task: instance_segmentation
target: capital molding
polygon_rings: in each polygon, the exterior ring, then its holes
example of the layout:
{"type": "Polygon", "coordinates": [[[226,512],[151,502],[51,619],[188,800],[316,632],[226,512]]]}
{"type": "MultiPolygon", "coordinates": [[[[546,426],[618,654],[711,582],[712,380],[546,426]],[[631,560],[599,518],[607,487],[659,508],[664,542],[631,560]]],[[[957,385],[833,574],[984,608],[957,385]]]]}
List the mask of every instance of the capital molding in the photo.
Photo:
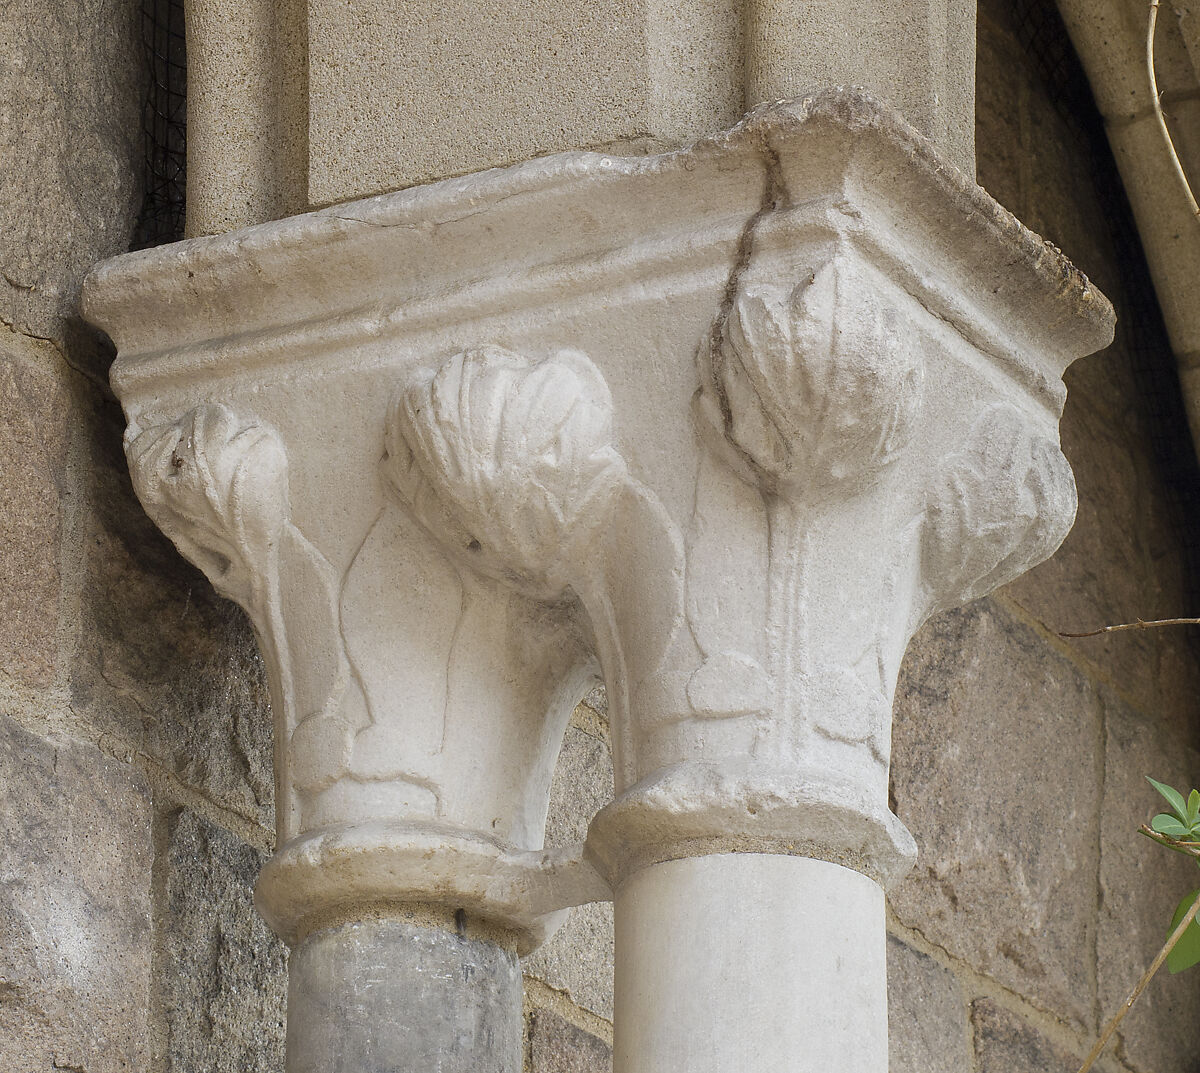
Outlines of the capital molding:
{"type": "Polygon", "coordinates": [[[566,906],[600,898],[648,862],[733,850],[823,857],[889,884],[912,863],[914,842],[886,805],[892,698],[905,645],[927,615],[989,592],[1053,553],[1074,520],[1075,487],[1057,441],[1065,367],[1111,340],[1112,307],[1079,271],[954,169],[896,115],[859,92],[840,90],[756,110],[733,130],[660,158],[565,154],[115,259],[96,268],[85,286],[85,313],[118,343],[112,381],[129,417],[127,448],[135,487],[150,516],[220,590],[248,610],[269,666],[276,723],[279,848],[258,886],[260,908],[285,938],[332,909],[395,899],[466,907],[513,929],[528,950],[566,906]],[[551,772],[571,708],[598,675],[609,688],[618,792],[581,847],[542,849],[551,772]]]}

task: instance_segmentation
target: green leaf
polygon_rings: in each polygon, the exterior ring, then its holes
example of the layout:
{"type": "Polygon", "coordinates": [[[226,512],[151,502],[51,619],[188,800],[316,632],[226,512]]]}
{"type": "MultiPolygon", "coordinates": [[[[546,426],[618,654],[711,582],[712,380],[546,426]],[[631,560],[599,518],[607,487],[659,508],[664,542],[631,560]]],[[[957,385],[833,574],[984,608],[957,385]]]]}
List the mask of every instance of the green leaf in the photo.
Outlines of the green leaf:
{"type": "MultiPolygon", "coordinates": [[[[1173,974],[1181,972],[1200,962],[1200,923],[1194,918],[1168,955],[1167,962],[1169,970],[1173,974]]],[[[1174,913],[1168,934],[1172,934],[1200,894],[1200,889],[1185,896],[1174,913]]]]}
{"type": "Polygon", "coordinates": [[[1200,820],[1200,790],[1192,789],[1187,800],[1187,822],[1194,828],[1200,820]]]}
{"type": "Polygon", "coordinates": [[[1152,818],[1150,825],[1152,830],[1176,839],[1182,839],[1190,833],[1190,828],[1184,825],[1175,817],[1161,812],[1152,818]]]}
{"type": "Polygon", "coordinates": [[[1147,781],[1166,799],[1181,822],[1187,823],[1187,807],[1182,796],[1178,791],[1147,776],[1147,781]]]}

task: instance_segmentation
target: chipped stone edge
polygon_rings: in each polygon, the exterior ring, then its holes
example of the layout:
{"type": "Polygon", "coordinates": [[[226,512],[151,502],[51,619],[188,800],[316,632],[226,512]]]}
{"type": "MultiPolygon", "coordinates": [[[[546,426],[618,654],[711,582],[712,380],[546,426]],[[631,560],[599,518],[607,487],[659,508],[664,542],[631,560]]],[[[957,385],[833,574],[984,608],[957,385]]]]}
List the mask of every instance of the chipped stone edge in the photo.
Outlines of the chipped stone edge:
{"type": "Polygon", "coordinates": [[[818,858],[863,873],[886,889],[902,879],[916,861],[917,847],[912,835],[890,811],[876,804],[855,788],[837,783],[818,771],[769,769],[748,760],[742,764],[689,761],[666,768],[626,791],[597,814],[590,827],[585,852],[616,890],[627,877],[651,864],[713,853],[761,853],[818,858]]]}
{"type": "Polygon", "coordinates": [[[361,908],[422,903],[468,912],[516,934],[518,953],[527,954],[548,938],[562,920],[562,909],[591,902],[612,900],[611,889],[583,854],[582,845],[539,851],[510,850],[459,828],[432,822],[378,821],[330,830],[318,830],[299,837],[280,848],[262,869],[255,891],[255,904],[272,929],[290,944],[332,915],[356,915],[361,908]]]}

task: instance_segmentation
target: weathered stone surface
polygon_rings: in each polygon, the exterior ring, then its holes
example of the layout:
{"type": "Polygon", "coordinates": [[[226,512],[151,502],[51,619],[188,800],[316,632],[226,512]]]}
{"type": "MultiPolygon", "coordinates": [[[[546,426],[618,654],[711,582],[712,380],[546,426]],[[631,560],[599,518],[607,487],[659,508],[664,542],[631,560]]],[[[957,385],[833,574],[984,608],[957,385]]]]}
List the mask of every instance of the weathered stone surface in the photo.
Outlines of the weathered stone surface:
{"type": "Polygon", "coordinates": [[[938,965],[933,959],[912,949],[893,936],[889,936],[887,945],[888,975],[889,1073],[961,1073],[970,1068],[966,1003],[960,986],[952,973],[938,965]]]}
{"type": "Polygon", "coordinates": [[[186,1073],[278,1073],[282,1070],[286,1005],[286,948],[271,933],[252,906],[252,887],[264,858],[231,834],[185,810],[172,817],[169,830],[167,915],[165,919],[167,956],[159,984],[165,995],[170,1069],[186,1073]]]}
{"type": "Polygon", "coordinates": [[[327,204],[555,151],[625,142],[625,147],[681,140],[719,129],[736,120],[741,108],[740,18],[731,0],[686,0],[663,7],[644,0],[593,0],[587,3],[526,0],[495,10],[469,3],[447,3],[434,10],[408,0],[357,4],[351,17],[332,0],[314,0],[309,5],[309,197],[314,204],[327,204]]]}
{"type": "Polygon", "coordinates": [[[200,0],[187,6],[187,150],[186,229],[189,236],[234,230],[305,211],[307,179],[307,102],[300,88],[307,85],[307,0],[236,0],[200,0]]]}
{"type": "Polygon", "coordinates": [[[607,743],[571,725],[567,730],[552,780],[546,835],[546,846],[563,846],[582,842],[586,837],[588,825],[596,812],[611,800],[614,789],[614,776],[611,752],[607,743]]]}
{"type": "Polygon", "coordinates": [[[64,472],[68,441],[69,398],[55,369],[55,356],[51,347],[20,338],[0,329],[0,520],[0,664],[0,673],[7,673],[30,685],[49,685],[55,670],[60,588],[60,544],[64,472]]]}
{"type": "MultiPolygon", "coordinates": [[[[1103,694],[1107,748],[1101,822],[1100,916],[1097,949],[1097,972],[1101,1017],[1106,1020],[1113,1015],[1164,942],[1173,910],[1184,894],[1200,885],[1195,865],[1182,856],[1169,852],[1137,833],[1137,828],[1163,809],[1164,803],[1145,779],[1147,775],[1186,791],[1200,783],[1200,752],[1156,721],[1140,716],[1108,691],[1103,694]]],[[[1150,1069],[1157,1073],[1195,1073],[1196,1024],[1200,1024],[1200,991],[1194,974],[1172,976],[1164,969],[1158,973],[1119,1028],[1125,1061],[1135,1069],[1150,1069]]]]}
{"type": "MultiPolygon", "coordinates": [[[[569,994],[575,1002],[605,1017],[612,1017],[613,916],[611,903],[600,903],[571,908],[564,924],[547,943],[522,963],[525,973],[569,994]]],[[[563,846],[584,840],[592,815],[612,798],[613,786],[612,756],[606,743],[573,726],[568,729],[552,783],[546,845],[563,846]]]]}
{"type": "Polygon", "coordinates": [[[139,773],[83,744],[42,740],[0,715],[0,826],[5,832],[0,844],[0,1068],[13,1073],[36,1073],[57,1069],[104,1073],[140,1073],[149,1068],[148,1011],[150,1007],[151,931],[150,875],[152,863],[151,808],[148,792],[139,773]]]}
{"type": "MultiPolygon", "coordinates": [[[[1058,6],[1075,47],[1086,65],[1098,107],[1106,117],[1118,122],[1150,111],[1150,91],[1144,68],[1146,17],[1139,4],[1129,4],[1115,0],[1064,0],[1058,6]]],[[[1156,47],[1156,75],[1160,92],[1174,96],[1184,94],[1195,87],[1195,79],[1177,18],[1168,16],[1165,9],[1157,22],[1156,47]]],[[[1187,11],[1186,5],[1171,4],[1175,11],[1182,15],[1187,11]]]]}
{"type": "Polygon", "coordinates": [[[858,84],[896,107],[912,125],[934,140],[947,160],[970,174],[973,164],[974,132],[975,0],[939,0],[935,3],[913,3],[908,0],[874,0],[869,6],[853,7],[828,3],[795,4],[787,0],[751,0],[746,6],[746,105],[793,97],[830,85],[858,84]]]}
{"type": "Polygon", "coordinates": [[[568,994],[577,1004],[607,1018],[613,1017],[613,987],[614,923],[612,903],[589,904],[571,909],[565,922],[549,941],[522,963],[526,974],[568,994]]]}
{"type": "Polygon", "coordinates": [[[612,1052],[608,1044],[567,1021],[551,1010],[540,1008],[532,1011],[529,1017],[529,1029],[531,1064],[529,1073],[609,1073],[612,1069],[612,1052]]]}
{"type": "Polygon", "coordinates": [[[584,699],[583,703],[602,716],[608,718],[608,701],[606,688],[602,683],[598,683],[588,693],[584,699]]]}
{"type": "MultiPolygon", "coordinates": [[[[1084,632],[1109,624],[1190,615],[1188,567],[1180,537],[1186,526],[1169,500],[1162,467],[1149,441],[1152,419],[1145,411],[1144,388],[1135,385],[1130,340],[1122,336],[1114,347],[1073,367],[1067,374],[1069,394],[1061,426],[1063,450],[1071,463],[1080,497],[1075,525],[1057,555],[1005,588],[1004,592],[1054,632],[1084,632]]],[[[1200,635],[1190,630],[1130,631],[1068,641],[1075,652],[1098,668],[1145,712],[1154,712],[1178,734],[1196,733],[1199,718],[1194,698],[1200,686],[1200,635]]],[[[1118,308],[1129,309],[1118,290],[1118,308]]]]}
{"type": "MultiPolygon", "coordinates": [[[[1064,0],[1059,4],[1106,121],[1107,132],[1130,202],[1137,216],[1139,237],[1154,274],[1158,299],[1176,355],[1186,359],[1200,349],[1200,327],[1192,286],[1200,262],[1195,245],[1184,238],[1189,232],[1193,214],[1151,108],[1150,86],[1144,66],[1146,13],[1123,0],[1064,0]]],[[[1157,19],[1155,58],[1157,87],[1165,102],[1176,150],[1187,174],[1194,174],[1200,153],[1196,138],[1197,124],[1196,22],[1187,5],[1179,3],[1170,16],[1157,19]]],[[[1185,381],[1185,396],[1194,428],[1198,414],[1197,399],[1185,381]]]]}
{"type": "Polygon", "coordinates": [[[404,920],[388,919],[351,923],[313,933],[294,950],[290,963],[287,1040],[288,1073],[387,1073],[410,1070],[443,1073],[515,1073],[521,1063],[521,978],[516,955],[489,941],[404,920]]]}
{"type": "Polygon", "coordinates": [[[1123,220],[1110,218],[1112,193],[1108,205],[1102,200],[1101,183],[1079,183],[1080,162],[1097,158],[1104,150],[1103,144],[1096,144],[1083,120],[1071,121],[1071,100],[1052,100],[1043,81],[1045,74],[1025,70],[1029,90],[1024,96],[1022,171],[1025,177],[1027,209],[1021,220],[1063,251],[1099,287],[1117,286],[1123,271],[1114,240],[1123,220]]]}
{"type": "MultiPolygon", "coordinates": [[[[1163,474],[1150,442],[1156,419],[1147,412],[1145,372],[1149,350],[1167,348],[1156,317],[1148,316],[1148,296],[1138,298],[1123,228],[1130,227],[1109,184],[1117,182],[1105,148],[1083,113],[1064,94],[1062,70],[1040,70],[1019,38],[1030,30],[1009,2],[987,0],[981,5],[978,65],[979,181],[1029,225],[1058,246],[1109,295],[1118,311],[1118,339],[1108,350],[1077,362],[1064,377],[1070,391],[1061,427],[1064,452],[1073,466],[1080,501],[1075,526],[1057,555],[1007,588],[1006,593],[1054,631],[1083,631],[1114,622],[1187,614],[1178,520],[1170,516],[1163,474]],[[1080,183],[1081,160],[1098,180],[1080,183]]],[[[1194,724],[1199,654],[1190,637],[1159,632],[1098,637],[1072,642],[1079,653],[1102,669],[1147,711],[1161,712],[1175,724],[1194,724]]],[[[1057,16],[1049,13],[1041,33],[1047,33],[1057,16]]]]}
{"type": "Polygon", "coordinates": [[[5,164],[0,170],[0,321],[25,334],[61,338],[75,315],[80,281],[96,261],[127,249],[141,186],[141,58],[139,46],[139,4],[131,0],[96,0],[64,5],[40,3],[36,0],[11,0],[0,7],[0,138],[5,164]]]}
{"type": "Polygon", "coordinates": [[[1047,651],[1044,641],[987,600],[932,619],[910,646],[897,694],[892,773],[896,812],[916,836],[920,854],[915,872],[889,894],[897,918],[933,942],[1053,1012],[1085,1027],[1092,1023],[1094,994],[1086,959],[1095,928],[1099,782],[1100,703],[1091,683],[1068,661],[1047,651]]]}
{"type": "MultiPolygon", "coordinates": [[[[1142,454],[1112,428],[1104,414],[1069,400],[1062,424],[1063,448],[1072,463],[1079,495],[1079,506],[1074,527],[1058,554],[1006,588],[1005,593],[1054,631],[1083,632],[1108,624],[1153,617],[1157,608],[1148,605],[1147,591],[1150,569],[1144,542],[1142,507],[1138,490],[1139,479],[1153,479],[1142,454]]],[[[1155,673],[1158,638],[1149,632],[1082,639],[1070,642],[1080,654],[1106,668],[1125,689],[1144,698],[1147,708],[1157,707],[1158,685],[1155,673]]]]}
{"type": "MultiPolygon", "coordinates": [[[[1118,254],[1114,239],[1126,221],[1113,213],[1115,176],[1104,160],[1106,149],[1078,104],[1080,85],[1069,82],[1070,56],[1057,52],[1067,43],[1053,40],[1056,18],[1050,4],[1035,11],[1017,7],[1007,0],[981,0],[979,12],[979,43],[977,59],[977,146],[979,182],[1021,220],[1064,251],[1110,298],[1118,309],[1118,341],[1129,331],[1143,329],[1144,316],[1129,317],[1123,308],[1130,260],[1118,254]],[[1029,42],[1030,29],[1041,21],[1037,41],[1031,49],[1029,42]],[[1080,182],[1081,172],[1086,169],[1095,182],[1080,182]]],[[[1103,400],[1102,408],[1114,425],[1129,433],[1130,412],[1137,408],[1140,393],[1128,354],[1108,350],[1075,363],[1064,377],[1069,389],[1068,410],[1084,398],[1103,400]]]]}
{"type": "Polygon", "coordinates": [[[1052,1044],[1016,1015],[988,999],[979,999],[972,1004],[971,1015],[978,1073],[1075,1073],[1080,1061],[1052,1044]]]}
{"type": "Polygon", "coordinates": [[[1015,43],[997,28],[991,8],[997,5],[982,3],[979,10],[976,74],[976,119],[975,136],[977,181],[994,197],[1019,218],[1023,218],[1024,194],[1021,180],[1022,142],[1022,123],[1021,67],[1014,57],[1015,43]]]}
{"type": "MultiPolygon", "coordinates": [[[[1101,185],[1076,182],[1081,159],[1096,159],[1096,168],[1115,179],[1102,147],[1089,143],[1079,128],[1068,123],[1043,88],[1033,84],[1023,98],[1028,153],[1023,158],[1029,223],[1066,251],[1111,297],[1118,312],[1119,330],[1113,347],[1074,366],[1064,377],[1070,391],[1061,426],[1064,452],[1072,464],[1081,500],[1076,524],[1057,556],[1019,580],[1007,591],[1053,630],[1081,631],[1112,623],[1190,614],[1180,533],[1186,527],[1169,501],[1167,482],[1171,478],[1152,442],[1161,435],[1162,414],[1153,412],[1153,365],[1170,361],[1159,318],[1150,312],[1146,283],[1130,273],[1128,222],[1112,194],[1103,201],[1101,185]]],[[[1195,729],[1198,650],[1193,635],[1158,631],[1073,640],[1075,649],[1098,666],[1144,710],[1159,713],[1179,729],[1195,729]],[[1192,658],[1179,659],[1181,648],[1192,658]]]]}
{"type": "Polygon", "coordinates": [[[110,732],[159,759],[183,781],[266,826],[273,819],[272,728],[265,674],[254,636],[242,610],[216,594],[207,580],[186,562],[150,522],[132,492],[120,442],[120,416],[115,406],[100,402],[93,417],[97,453],[88,487],[92,530],[85,546],[85,571],[76,655],[71,682],[76,705],[104,732],[110,732]]]}

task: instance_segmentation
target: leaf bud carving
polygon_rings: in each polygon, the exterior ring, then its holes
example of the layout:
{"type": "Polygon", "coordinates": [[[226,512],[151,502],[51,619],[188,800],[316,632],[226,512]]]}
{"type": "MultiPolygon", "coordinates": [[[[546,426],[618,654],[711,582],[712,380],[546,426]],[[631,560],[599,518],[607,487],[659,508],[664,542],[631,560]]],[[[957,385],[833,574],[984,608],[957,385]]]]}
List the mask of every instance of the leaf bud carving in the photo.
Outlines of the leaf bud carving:
{"type": "Polygon", "coordinates": [[[151,519],[170,537],[184,555],[204,572],[219,593],[239,603],[254,617],[261,617],[260,590],[273,571],[271,563],[288,517],[287,460],[283,445],[275,431],[263,425],[242,425],[234,413],[220,404],[203,404],[173,423],[157,426],[127,437],[126,449],[134,488],[151,519]]]}
{"type": "Polygon", "coordinates": [[[987,408],[975,422],[965,447],[950,458],[948,475],[927,501],[922,553],[924,574],[936,587],[930,610],[954,606],[984,595],[1010,581],[1053,554],[1073,524],[1077,500],[1071,469],[1053,438],[1029,433],[1029,419],[1014,405],[999,402],[987,408]]]}
{"type": "Polygon", "coordinates": [[[485,345],[463,351],[404,385],[393,402],[386,440],[385,471],[402,502],[459,558],[488,575],[506,580],[539,599],[558,599],[570,583],[583,546],[602,525],[627,475],[624,462],[612,445],[612,403],[604,378],[584,354],[566,349],[539,363],[497,346],[485,345]]]}
{"type": "Polygon", "coordinates": [[[898,308],[844,256],[834,258],[789,292],[769,285],[741,289],[710,345],[702,348],[702,405],[746,466],[771,491],[786,492],[868,476],[889,464],[910,439],[923,393],[924,365],[898,308]]]}

